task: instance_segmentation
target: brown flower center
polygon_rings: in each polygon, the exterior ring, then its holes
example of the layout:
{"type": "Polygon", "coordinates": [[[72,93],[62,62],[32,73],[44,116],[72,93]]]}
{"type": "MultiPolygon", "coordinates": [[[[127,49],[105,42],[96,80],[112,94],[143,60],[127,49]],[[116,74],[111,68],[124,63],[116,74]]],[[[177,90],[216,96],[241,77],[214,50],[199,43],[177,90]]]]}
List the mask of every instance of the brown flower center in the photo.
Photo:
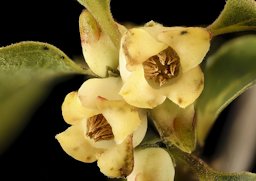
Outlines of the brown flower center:
{"type": "Polygon", "coordinates": [[[170,47],[168,47],[168,48],[153,56],[146,60],[143,64],[144,71],[144,75],[146,79],[155,81],[159,86],[161,86],[165,84],[170,79],[174,78],[179,74],[180,66],[180,59],[176,52],[170,47]]]}
{"type": "Polygon", "coordinates": [[[92,140],[93,138],[95,142],[103,140],[109,140],[113,138],[115,138],[114,137],[111,126],[109,124],[105,118],[102,114],[98,114],[98,115],[93,116],[88,119],[87,122],[87,136],[89,136],[92,140]]]}

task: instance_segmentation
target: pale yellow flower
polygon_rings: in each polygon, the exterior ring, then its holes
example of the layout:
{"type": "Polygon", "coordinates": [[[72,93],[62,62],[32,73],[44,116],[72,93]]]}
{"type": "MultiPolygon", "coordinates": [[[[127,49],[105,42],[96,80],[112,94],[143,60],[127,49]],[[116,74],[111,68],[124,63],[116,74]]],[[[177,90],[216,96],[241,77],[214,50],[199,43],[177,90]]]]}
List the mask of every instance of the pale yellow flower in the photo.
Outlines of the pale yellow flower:
{"type": "Polygon", "coordinates": [[[183,108],[194,102],[203,90],[204,80],[203,74],[199,66],[209,49],[210,45],[210,34],[205,28],[195,27],[165,27],[159,24],[150,21],[146,26],[138,28],[133,28],[127,31],[123,36],[121,42],[121,48],[119,56],[119,68],[124,84],[119,94],[131,105],[143,108],[153,108],[162,103],[163,103],[166,97],[183,108]]]}
{"type": "MultiPolygon", "coordinates": [[[[100,27],[97,22],[91,14],[86,10],[84,10],[81,14],[79,18],[79,25],[81,41],[83,55],[87,64],[92,71],[92,72],[101,77],[106,77],[108,73],[108,71],[116,70],[118,66],[118,49],[113,43],[110,38],[100,27]]],[[[125,27],[117,23],[117,27],[120,32],[121,33],[125,31],[125,27]]]]}
{"type": "Polygon", "coordinates": [[[168,153],[163,149],[161,148],[148,148],[136,151],[135,150],[134,157],[134,168],[131,174],[127,177],[127,181],[173,181],[174,179],[175,172],[172,160],[168,153]]]}
{"type": "Polygon", "coordinates": [[[96,161],[102,173],[110,177],[124,177],[130,174],[133,168],[133,148],[135,147],[141,142],[145,135],[147,127],[147,120],[146,113],[142,110],[134,107],[127,104],[118,93],[122,84],[121,78],[108,77],[110,78],[98,79],[96,78],[87,80],[80,88],[77,92],[72,92],[67,95],[62,106],[62,111],[64,119],[67,123],[72,125],[68,129],[56,136],[57,139],[65,152],[77,160],[88,163],[96,161]]]}

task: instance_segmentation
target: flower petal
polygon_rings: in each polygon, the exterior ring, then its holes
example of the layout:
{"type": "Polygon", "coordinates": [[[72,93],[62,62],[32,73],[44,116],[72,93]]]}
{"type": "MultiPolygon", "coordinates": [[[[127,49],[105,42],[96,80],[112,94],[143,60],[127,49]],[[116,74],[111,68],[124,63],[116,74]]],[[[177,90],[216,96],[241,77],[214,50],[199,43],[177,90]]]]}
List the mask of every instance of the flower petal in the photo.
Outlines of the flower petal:
{"type": "Polygon", "coordinates": [[[158,36],[157,38],[162,42],[168,45],[174,49],[179,56],[182,69],[183,72],[186,72],[200,64],[208,51],[210,46],[210,39],[211,41],[210,33],[206,30],[208,29],[197,27],[187,27],[189,28],[181,27],[166,27],[158,36]]]}
{"type": "Polygon", "coordinates": [[[144,75],[143,67],[141,66],[135,71],[133,71],[129,78],[125,83],[119,93],[125,100],[127,103],[136,107],[145,108],[152,108],[164,102],[166,96],[162,95],[159,94],[157,89],[153,89],[153,88],[149,86],[148,82],[145,80],[144,75]]]}
{"type": "MultiPolygon", "coordinates": [[[[108,71],[109,68],[114,69],[116,69],[118,65],[118,50],[113,43],[107,34],[103,33],[105,32],[100,29],[100,27],[96,21],[90,13],[86,10],[84,10],[81,14],[79,18],[79,26],[82,46],[83,54],[86,61],[88,65],[93,72],[101,77],[105,77],[107,75],[108,71]]],[[[119,28],[122,29],[122,27],[119,28]]]]}
{"type": "Polygon", "coordinates": [[[84,162],[89,163],[93,162],[97,160],[97,156],[103,152],[103,150],[101,149],[94,148],[84,137],[84,133],[81,124],[76,124],[78,125],[71,126],[63,132],[56,135],[55,137],[58,141],[65,152],[72,157],[77,160],[84,162]]]}
{"type": "Polygon", "coordinates": [[[95,78],[89,79],[83,83],[83,84],[78,91],[78,95],[83,106],[87,107],[91,109],[97,109],[97,105],[96,104],[98,97],[102,97],[111,100],[122,100],[122,97],[117,93],[120,91],[122,84],[122,80],[119,78],[111,77],[107,77],[109,78],[95,78]]]}
{"type": "Polygon", "coordinates": [[[125,54],[124,55],[126,62],[126,68],[131,71],[132,70],[138,65],[141,64],[150,57],[154,55],[167,48],[168,46],[165,44],[158,41],[148,33],[148,32],[141,28],[133,28],[126,32],[122,38],[121,43],[121,54],[125,54]]]}
{"type": "Polygon", "coordinates": [[[126,82],[130,75],[131,75],[131,70],[130,72],[127,68],[127,58],[123,51],[122,46],[121,49],[119,53],[119,65],[118,70],[119,68],[120,75],[124,83],[125,82],[126,82]]]}
{"type": "Polygon", "coordinates": [[[78,97],[78,93],[74,91],[66,95],[66,96],[62,105],[62,114],[65,121],[67,123],[72,125],[76,124],[82,120],[82,119],[90,117],[94,115],[98,114],[98,112],[97,110],[87,109],[84,107],[82,105],[79,98],[78,97]]]}
{"type": "Polygon", "coordinates": [[[160,148],[146,148],[146,149],[135,151],[134,156],[134,168],[131,174],[127,177],[127,181],[157,181],[173,181],[175,172],[171,157],[170,157],[166,151],[160,148]]]}
{"type": "Polygon", "coordinates": [[[158,34],[165,30],[167,27],[165,27],[161,24],[157,22],[151,20],[151,21],[148,22],[144,25],[146,26],[140,27],[145,30],[149,33],[149,34],[155,38],[157,38],[158,34]]]}
{"type": "Polygon", "coordinates": [[[133,168],[134,163],[133,156],[132,136],[128,136],[122,144],[117,145],[113,148],[106,151],[99,157],[98,162],[97,162],[101,172],[107,176],[113,178],[118,178],[125,177],[131,173],[133,168]]]}
{"type": "Polygon", "coordinates": [[[99,100],[99,108],[102,112],[103,115],[111,126],[115,141],[118,144],[122,143],[129,135],[133,134],[134,131],[141,125],[142,121],[140,118],[139,112],[138,112],[137,108],[134,107],[127,104],[126,102],[122,101],[110,101],[102,99],[103,100],[99,100]]]}
{"type": "Polygon", "coordinates": [[[148,124],[147,117],[147,112],[144,110],[139,110],[139,114],[141,121],[141,123],[138,128],[134,131],[133,136],[133,147],[135,147],[139,145],[142,141],[144,138],[146,134],[148,124]]]}
{"type": "Polygon", "coordinates": [[[198,98],[202,91],[204,86],[204,76],[199,66],[198,66],[183,74],[174,82],[160,89],[159,92],[160,92],[168,97],[168,98],[181,107],[184,108],[192,103],[198,98]]]}
{"type": "Polygon", "coordinates": [[[152,117],[153,122],[155,125],[159,133],[164,139],[169,141],[185,152],[191,153],[195,149],[196,143],[195,119],[195,115],[194,104],[192,104],[188,106],[184,109],[175,104],[171,101],[167,99],[164,103],[160,105],[155,108],[150,110],[150,113],[152,117]]]}

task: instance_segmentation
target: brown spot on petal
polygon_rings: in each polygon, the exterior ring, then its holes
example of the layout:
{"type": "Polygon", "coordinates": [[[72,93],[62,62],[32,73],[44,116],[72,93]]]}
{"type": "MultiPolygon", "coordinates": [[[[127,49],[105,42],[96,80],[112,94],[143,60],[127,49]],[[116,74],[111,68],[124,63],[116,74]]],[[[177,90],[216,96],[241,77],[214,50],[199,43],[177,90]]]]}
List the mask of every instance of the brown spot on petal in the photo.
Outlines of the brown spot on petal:
{"type": "Polygon", "coordinates": [[[119,171],[122,177],[126,177],[132,172],[134,165],[134,157],[130,155],[134,155],[133,151],[132,136],[132,135],[128,137],[126,141],[128,142],[126,149],[127,154],[128,153],[125,159],[124,167],[120,168],[119,171]]]}
{"type": "Polygon", "coordinates": [[[201,88],[204,83],[204,79],[202,78],[198,84],[196,88],[196,90],[202,89],[201,88]]]}
{"type": "Polygon", "coordinates": [[[178,103],[181,104],[182,104],[183,100],[182,98],[178,98],[178,103]]]}
{"type": "Polygon", "coordinates": [[[86,10],[83,10],[81,14],[80,13],[79,22],[79,28],[81,40],[82,45],[87,44],[91,44],[98,41],[100,38],[102,32],[99,25],[92,15],[86,10]]]}
{"type": "MultiPolygon", "coordinates": [[[[124,54],[126,58],[126,68],[129,70],[131,70],[131,68],[134,64],[135,65],[139,63],[134,59],[132,57],[129,52],[128,48],[130,43],[127,39],[124,39],[124,41],[122,45],[122,49],[124,54]]],[[[131,34],[132,35],[134,35],[133,31],[131,34]]],[[[130,33],[129,31],[128,33],[130,33]]]]}
{"type": "Polygon", "coordinates": [[[180,32],[180,35],[183,35],[188,34],[188,31],[184,30],[180,32]]]}
{"type": "Polygon", "coordinates": [[[88,161],[90,161],[92,158],[89,156],[87,156],[86,159],[88,161]]]}
{"type": "Polygon", "coordinates": [[[101,96],[97,96],[98,99],[102,101],[106,101],[107,99],[101,96]]]}
{"type": "Polygon", "coordinates": [[[75,147],[74,146],[73,151],[78,151],[79,149],[79,147],[75,147]]]}
{"type": "Polygon", "coordinates": [[[125,57],[126,63],[126,67],[128,71],[132,71],[134,70],[134,66],[140,65],[142,62],[141,57],[144,53],[140,50],[142,49],[136,49],[135,52],[131,50],[133,50],[133,45],[136,44],[136,38],[132,36],[136,36],[136,33],[132,31],[127,31],[125,37],[124,35],[123,41],[121,45],[122,45],[122,52],[126,58],[125,57]],[[132,49],[129,49],[130,48],[132,49]]]}

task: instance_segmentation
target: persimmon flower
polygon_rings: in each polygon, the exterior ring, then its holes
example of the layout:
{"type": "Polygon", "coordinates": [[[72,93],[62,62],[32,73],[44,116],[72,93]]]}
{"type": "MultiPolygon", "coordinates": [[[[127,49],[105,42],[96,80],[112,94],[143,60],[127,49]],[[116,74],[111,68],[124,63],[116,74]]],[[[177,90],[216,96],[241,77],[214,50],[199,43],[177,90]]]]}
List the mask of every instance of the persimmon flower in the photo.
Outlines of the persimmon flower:
{"type": "Polygon", "coordinates": [[[102,173],[109,177],[125,177],[130,174],[133,168],[133,148],[135,147],[141,142],[145,135],[147,127],[147,120],[146,113],[142,110],[134,107],[127,104],[118,93],[121,87],[122,82],[120,78],[108,77],[110,78],[98,79],[96,78],[87,80],[80,88],[77,92],[72,92],[67,95],[63,103],[62,108],[63,117],[66,122],[71,125],[68,129],[63,132],[56,135],[56,138],[65,152],[69,155],[78,160],[83,162],[90,163],[96,161],[102,173]]]}
{"type": "Polygon", "coordinates": [[[143,27],[130,29],[122,36],[121,43],[121,47],[119,57],[119,68],[124,84],[119,94],[131,105],[143,108],[153,108],[162,103],[163,103],[166,97],[181,107],[184,108],[194,102],[203,90],[204,80],[204,76],[199,66],[209,49],[210,45],[210,34],[205,28],[197,27],[165,27],[159,24],[153,22],[149,22],[143,27]]]}
{"type": "MultiPolygon", "coordinates": [[[[115,70],[117,69],[118,65],[118,51],[119,51],[117,47],[115,47],[109,36],[102,30],[97,22],[94,18],[87,10],[83,10],[79,18],[79,26],[83,55],[85,59],[86,62],[92,71],[92,72],[101,77],[106,77],[108,73],[108,71],[115,70]]],[[[117,23],[117,27],[120,33],[124,32],[126,29],[125,27],[117,23]]]]}
{"type": "Polygon", "coordinates": [[[135,151],[134,156],[134,168],[131,174],[127,177],[127,181],[173,181],[174,179],[175,172],[172,160],[168,153],[163,149],[161,148],[146,148],[146,149],[135,151]]]}

